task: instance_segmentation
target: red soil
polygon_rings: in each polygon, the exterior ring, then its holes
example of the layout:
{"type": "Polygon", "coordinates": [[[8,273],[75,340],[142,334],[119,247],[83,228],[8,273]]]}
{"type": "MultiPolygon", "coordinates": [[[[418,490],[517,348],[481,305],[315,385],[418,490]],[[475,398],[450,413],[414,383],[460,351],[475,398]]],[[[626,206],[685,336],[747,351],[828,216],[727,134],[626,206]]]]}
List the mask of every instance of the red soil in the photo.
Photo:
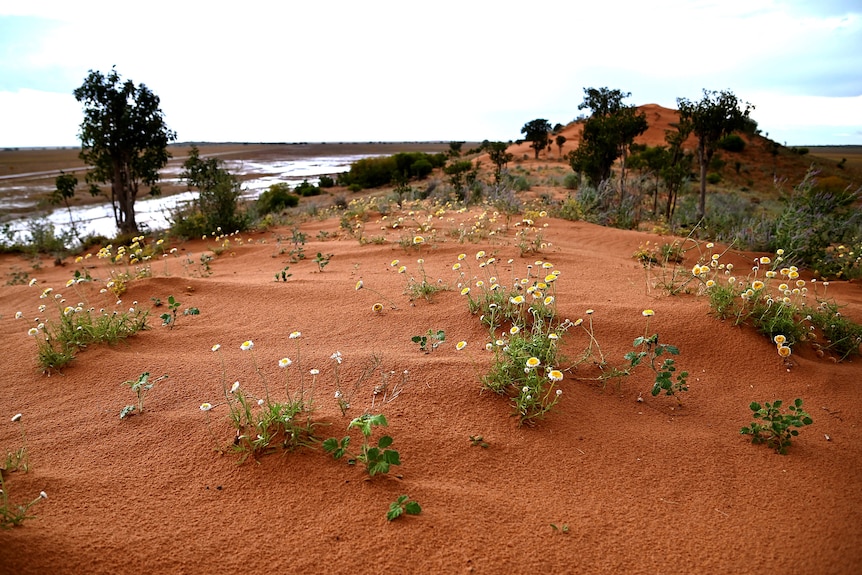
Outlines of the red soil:
{"type": "MultiPolygon", "coordinates": [[[[553,219],[537,221],[548,247],[541,253],[520,257],[512,230],[473,244],[459,244],[446,233],[455,215],[427,219],[438,232],[419,251],[397,247],[402,231],[372,217],[365,236],[386,235],[385,245],[363,245],[339,232],[337,219],[305,222],[307,259],[291,265],[287,283],[272,280],[289,263],[275,232],[244,234],[212,262],[210,277],[196,277],[175,259],[153,264],[153,277],[132,281],[120,307],[152,307],[151,299],[173,295],[184,305],[200,308],[200,316],[181,316],[174,330],[159,325],[163,307],[152,309],[151,328],[118,345],[86,348],[62,374],[42,375],[35,365],[35,344],[27,335],[44,287],[97,307],[115,307],[93,284],[64,288],[78,264],[30,270],[24,260],[7,256],[0,260],[0,270],[28,269],[39,286],[0,286],[0,340],[4,349],[0,395],[0,448],[17,449],[21,438],[10,417],[22,412],[32,470],[6,476],[13,501],[28,501],[44,489],[50,497],[33,508],[37,517],[0,534],[0,573],[385,573],[857,573],[862,571],[862,427],[859,361],[835,363],[799,346],[788,369],[769,341],[748,328],[736,328],[710,315],[705,297],[667,295],[650,284],[632,254],[644,241],[668,241],[651,235],[553,219]],[[558,315],[576,320],[590,307],[600,348],[610,363],[620,365],[634,338],[644,333],[643,308],[656,310],[649,327],[681,350],[676,363],[692,375],[682,408],[670,397],[649,395],[651,380],[645,371],[602,388],[597,367],[585,365],[566,371],[560,405],[535,427],[517,427],[507,400],[482,390],[479,378],[492,361],[484,347],[488,334],[455,289],[413,303],[402,293],[407,278],[389,265],[396,257],[415,275],[420,256],[431,280],[457,285],[452,265],[463,251],[477,274],[475,254],[480,248],[498,258],[497,274],[505,284],[537,259],[551,261],[562,273],[556,283],[558,315]],[[386,370],[409,371],[409,384],[393,402],[372,409],[385,414],[403,465],[374,479],[317,449],[267,455],[238,466],[236,454],[215,452],[210,428],[225,446],[233,436],[222,397],[222,369],[210,346],[220,342],[226,380],[262,394],[253,359],[274,389],[283,376],[276,363],[283,356],[294,358],[293,374],[319,368],[316,418],[327,424],[320,436],[344,436],[349,419],[371,409],[373,381],[359,389],[345,418],[335,403],[334,351],[344,354],[341,381],[349,389],[372,353],[380,357],[386,370]],[[815,423],[803,429],[785,457],[738,432],[751,421],[749,402],[802,397],[815,423]],[[171,376],[148,393],[145,414],[120,421],[118,411],[135,398],[122,382],[145,371],[171,376]],[[403,493],[422,503],[422,514],[386,522],[387,506],[403,493]],[[426,356],[409,339],[430,329],[445,329],[446,343],[426,356]],[[394,300],[398,307],[375,315],[372,303],[388,303],[371,288],[394,300]],[[312,259],[315,253],[334,254],[322,273],[312,259]],[[470,435],[483,435],[489,448],[471,447],[470,435]],[[240,351],[241,342],[254,340],[254,352],[240,351]],[[337,237],[324,242],[316,239],[321,229],[337,237]],[[209,414],[198,409],[202,402],[217,404],[209,414]],[[469,342],[464,352],[454,350],[459,339],[469,342]],[[568,533],[555,532],[551,525],[568,525],[568,533]],[[360,278],[368,289],[354,290],[360,278]]],[[[862,321],[862,292],[857,284],[835,282],[827,289],[850,316],[862,321]]],[[[589,341],[579,327],[563,337],[563,352],[577,358],[589,341]]],[[[216,242],[197,241],[177,246],[196,260],[216,242]]],[[[110,268],[93,257],[89,273],[104,280],[110,268]]],[[[727,259],[744,271],[753,254],[734,254],[727,259]]]]}

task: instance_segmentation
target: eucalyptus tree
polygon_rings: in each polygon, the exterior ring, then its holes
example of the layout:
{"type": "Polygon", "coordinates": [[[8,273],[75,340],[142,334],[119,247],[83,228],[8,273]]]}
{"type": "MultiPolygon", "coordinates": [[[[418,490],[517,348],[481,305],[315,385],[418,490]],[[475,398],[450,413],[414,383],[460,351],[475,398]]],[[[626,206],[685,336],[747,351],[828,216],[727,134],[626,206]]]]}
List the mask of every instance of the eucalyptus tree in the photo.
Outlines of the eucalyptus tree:
{"type": "Polygon", "coordinates": [[[82,85],[74,91],[74,96],[84,107],[84,118],[78,135],[82,147],[79,157],[90,166],[86,179],[92,193],[97,196],[100,192],[98,184],[111,184],[110,194],[116,225],[121,234],[138,233],[134,207],[141,185],[148,187],[151,195],[159,195],[159,170],[163,168],[171,157],[167,149],[169,143],[176,140],[176,134],[167,127],[160,106],[160,99],[144,84],[136,85],[130,80],[123,80],[113,67],[107,75],[91,70],[82,85]]]}
{"type": "Polygon", "coordinates": [[[702,218],[705,214],[706,180],[707,169],[723,137],[737,130],[744,130],[750,124],[749,116],[754,107],[749,103],[740,101],[731,91],[709,91],[704,88],[702,99],[696,103],[683,98],[677,98],[680,120],[690,123],[692,132],[698,140],[697,154],[700,170],[700,196],[698,208],[698,217],[702,218]]]}
{"type": "MultiPolygon", "coordinates": [[[[589,182],[594,185],[610,178],[612,166],[617,159],[623,157],[622,164],[621,183],[625,178],[625,163],[629,148],[636,137],[646,131],[648,125],[645,114],[634,106],[624,105],[623,100],[632,94],[613,89],[604,88],[584,88],[585,100],[577,107],[581,109],[590,109],[593,113],[585,120],[580,146],[568,156],[574,171],[585,175],[589,182]]],[[[621,194],[625,192],[622,185],[621,194]]]]}
{"type": "Polygon", "coordinates": [[[521,129],[521,133],[525,135],[524,139],[530,143],[530,147],[534,150],[536,160],[539,156],[539,152],[547,147],[550,141],[549,134],[551,130],[551,126],[548,120],[544,119],[535,119],[525,124],[521,129]]]}

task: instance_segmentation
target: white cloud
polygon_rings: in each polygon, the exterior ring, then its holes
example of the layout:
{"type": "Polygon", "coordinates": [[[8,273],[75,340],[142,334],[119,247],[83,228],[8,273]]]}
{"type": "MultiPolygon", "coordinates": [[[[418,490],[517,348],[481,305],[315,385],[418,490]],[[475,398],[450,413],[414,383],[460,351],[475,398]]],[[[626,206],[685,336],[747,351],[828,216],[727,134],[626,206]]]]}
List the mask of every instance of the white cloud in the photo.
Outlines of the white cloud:
{"type": "Polygon", "coordinates": [[[0,147],[74,146],[79,144],[76,137],[82,117],[81,107],[72,94],[68,95],[24,89],[16,92],[0,92],[0,126],[4,126],[0,134],[0,147]]]}
{"type": "MultiPolygon", "coordinates": [[[[564,122],[578,115],[584,87],[610,87],[633,93],[630,103],[675,106],[676,97],[699,98],[702,89],[731,90],[757,106],[756,116],[765,132],[792,125],[859,125],[834,123],[834,109],[846,110],[844,118],[853,118],[853,98],[862,93],[862,17],[857,2],[834,0],[703,0],[683,2],[672,0],[619,0],[611,4],[553,1],[531,5],[528,10],[512,10],[498,2],[440,0],[430,5],[397,1],[253,2],[239,9],[216,3],[152,0],[143,8],[128,9],[128,18],[118,27],[114,2],[80,1],[0,2],[0,14],[21,14],[51,19],[50,33],[31,42],[16,68],[29,67],[22,80],[40,73],[55,80],[20,88],[65,91],[62,98],[39,101],[67,103],[57,110],[40,110],[23,98],[6,95],[4,102],[21,108],[2,113],[18,118],[28,115],[31,135],[43,124],[38,117],[55,117],[44,138],[56,141],[61,124],[68,131],[65,139],[73,141],[82,112],[70,95],[92,68],[106,72],[115,64],[122,76],[147,85],[160,96],[168,123],[182,139],[241,140],[515,139],[523,122],[539,117],[564,122]],[[59,121],[60,110],[70,113],[72,120],[59,121]],[[809,100],[813,96],[838,98],[809,100]]],[[[0,139],[12,138],[5,129],[0,139]]]]}

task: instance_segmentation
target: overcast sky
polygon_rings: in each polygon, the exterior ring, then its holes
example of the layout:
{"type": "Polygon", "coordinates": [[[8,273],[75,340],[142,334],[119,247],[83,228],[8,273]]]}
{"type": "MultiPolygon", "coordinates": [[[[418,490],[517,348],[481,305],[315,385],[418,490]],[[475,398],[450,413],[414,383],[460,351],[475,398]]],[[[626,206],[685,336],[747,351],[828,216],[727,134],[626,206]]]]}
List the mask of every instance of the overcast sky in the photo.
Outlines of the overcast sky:
{"type": "Polygon", "coordinates": [[[862,144],[862,0],[726,0],[506,1],[312,0],[221,2],[163,1],[127,2],[0,0],[0,147],[76,145],[83,110],[72,94],[92,69],[108,73],[113,65],[124,79],[145,84],[159,96],[168,126],[177,132],[179,141],[378,141],[519,139],[523,124],[538,117],[564,125],[579,115],[585,87],[606,87],[632,93],[627,103],[676,107],[677,97],[700,100],[703,90],[730,90],[756,107],[752,116],[770,138],[789,145],[862,144]]]}

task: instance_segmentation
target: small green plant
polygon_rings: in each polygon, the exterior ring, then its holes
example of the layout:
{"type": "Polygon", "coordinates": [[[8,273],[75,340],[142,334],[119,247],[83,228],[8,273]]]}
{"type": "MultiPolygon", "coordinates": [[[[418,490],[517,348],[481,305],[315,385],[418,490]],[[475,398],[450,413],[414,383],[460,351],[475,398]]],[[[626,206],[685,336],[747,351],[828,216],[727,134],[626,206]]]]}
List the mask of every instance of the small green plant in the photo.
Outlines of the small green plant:
{"type": "MultiPolygon", "coordinates": [[[[147,328],[148,312],[133,308],[125,312],[111,312],[104,309],[98,312],[91,308],[66,306],[64,309],[61,302],[56,299],[59,315],[58,320],[47,320],[29,329],[28,333],[35,338],[37,350],[37,362],[44,372],[51,370],[58,371],[74,359],[77,351],[96,343],[105,343],[114,344],[138,332],[147,328]]],[[[47,300],[52,288],[46,288],[40,297],[47,300]]]]}
{"type": "Polygon", "coordinates": [[[22,420],[23,416],[20,412],[12,417],[12,423],[17,424],[21,433],[21,447],[13,452],[7,452],[3,466],[0,473],[20,470],[25,473],[29,471],[29,466],[28,453],[26,445],[26,437],[22,420]]]}
{"type": "MultiPolygon", "coordinates": [[[[421,276],[420,282],[412,275],[408,276],[405,293],[409,295],[411,300],[423,297],[428,303],[432,301],[434,294],[440,291],[444,291],[450,289],[440,280],[433,282],[430,281],[424,268],[424,260],[420,258],[417,262],[421,276]]],[[[400,266],[398,270],[401,273],[406,273],[406,266],[400,266]]]]}
{"type": "Polygon", "coordinates": [[[168,375],[163,375],[150,381],[150,372],[144,372],[135,380],[128,380],[123,382],[122,385],[127,385],[135,394],[137,398],[137,405],[127,405],[120,411],[119,418],[124,419],[133,415],[137,412],[138,415],[144,413],[144,399],[147,392],[154,387],[155,383],[168,378],[168,375]]]}
{"type": "Polygon", "coordinates": [[[2,471],[0,473],[0,528],[5,529],[20,525],[27,519],[31,519],[35,515],[28,515],[30,508],[43,499],[49,498],[43,490],[38,497],[26,504],[22,505],[14,505],[10,503],[8,490],[5,484],[2,471]]]}
{"type": "Polygon", "coordinates": [[[18,413],[11,418],[12,423],[18,425],[21,433],[21,447],[13,452],[7,452],[4,463],[0,471],[0,528],[4,529],[19,525],[25,520],[34,517],[28,514],[29,509],[41,499],[48,499],[44,491],[35,500],[23,505],[11,505],[9,499],[9,493],[5,481],[5,474],[20,471],[26,474],[29,470],[28,453],[26,445],[26,440],[22,420],[22,414],[18,413]]]}
{"type": "MultiPolygon", "coordinates": [[[[168,297],[168,307],[169,313],[164,313],[160,316],[163,321],[162,325],[167,326],[172,330],[176,323],[177,315],[181,304],[172,295],[168,297]]],[[[183,315],[199,315],[200,312],[198,308],[194,307],[190,307],[183,310],[183,315]]]]}
{"type": "Polygon", "coordinates": [[[754,419],[764,422],[753,421],[750,425],[741,428],[740,433],[746,435],[752,435],[752,443],[757,444],[765,443],[770,447],[775,449],[777,453],[784,455],[791,444],[791,438],[799,435],[798,428],[812,424],[813,420],[802,408],[803,402],[802,398],[797,398],[788,408],[790,413],[781,413],[783,403],[780,399],[771,403],[765,402],[763,406],[757,402],[752,402],[749,406],[753,413],[754,419]]]}
{"type": "Polygon", "coordinates": [[[329,262],[333,254],[325,254],[325,255],[320,252],[318,252],[314,260],[318,267],[321,274],[324,270],[324,269],[329,262]]]}
{"type": "Polygon", "coordinates": [[[419,503],[414,500],[411,500],[408,495],[400,495],[395,501],[391,503],[388,511],[386,517],[388,521],[392,521],[406,513],[408,515],[419,515],[421,512],[421,507],[419,503]]]}
{"type": "Polygon", "coordinates": [[[28,272],[20,270],[13,266],[12,270],[8,274],[10,278],[5,284],[11,286],[14,285],[24,285],[28,284],[30,278],[28,272]]]}
{"type": "Polygon", "coordinates": [[[307,235],[299,230],[299,229],[295,227],[292,229],[291,242],[293,246],[289,253],[291,263],[297,263],[301,260],[305,259],[304,246],[306,241],[307,235]]]}
{"type": "Polygon", "coordinates": [[[564,523],[559,525],[552,523],[550,525],[556,534],[557,533],[563,534],[565,535],[569,534],[569,525],[564,523]]]}
{"type": "Polygon", "coordinates": [[[486,449],[490,446],[484,439],[482,435],[474,435],[476,436],[471,435],[469,438],[472,448],[477,446],[486,449]]]}
{"type": "MultiPolygon", "coordinates": [[[[286,451],[291,451],[301,447],[312,447],[317,441],[315,429],[319,424],[313,420],[314,402],[314,391],[319,370],[313,369],[308,372],[312,377],[310,387],[306,388],[304,376],[300,373],[298,389],[291,386],[290,366],[300,363],[298,341],[296,361],[284,357],[278,360],[277,365],[284,372],[286,401],[275,401],[270,393],[268,381],[256,360],[253,341],[247,340],[239,346],[241,351],[249,355],[263,389],[262,398],[258,396],[237,381],[228,387],[224,362],[221,357],[221,345],[217,344],[210,349],[218,354],[222,372],[221,379],[222,389],[229,412],[229,419],[234,429],[233,443],[228,447],[241,455],[238,463],[242,464],[250,455],[255,461],[258,456],[273,452],[279,447],[286,451]]],[[[205,401],[200,408],[206,414],[217,406],[205,401]]],[[[292,332],[288,339],[297,339],[301,336],[300,332],[292,332]]],[[[219,451],[224,450],[210,430],[219,451]]]]}
{"type": "Polygon", "coordinates": [[[363,436],[363,443],[358,454],[351,453],[348,449],[351,437],[349,435],[340,440],[336,438],[329,438],[323,442],[323,449],[337,460],[347,455],[349,464],[353,465],[359,463],[365,466],[368,475],[372,477],[379,473],[384,474],[388,473],[391,465],[401,465],[400,458],[398,451],[388,449],[393,443],[392,437],[387,435],[382,436],[377,442],[377,446],[371,446],[369,439],[375,426],[387,427],[388,423],[383,414],[365,414],[352,420],[347,429],[358,428],[363,436]]]}
{"type": "Polygon", "coordinates": [[[427,354],[437,348],[445,339],[445,330],[440,330],[434,331],[430,329],[423,335],[416,335],[411,338],[411,342],[418,344],[421,351],[427,354]]]}
{"type": "Polygon", "coordinates": [[[838,361],[842,361],[852,355],[859,355],[860,344],[862,344],[862,326],[841,315],[838,305],[833,302],[821,301],[815,309],[807,309],[811,323],[822,331],[828,343],[822,347],[829,351],[836,353],[839,357],[838,361]]]}
{"type": "Polygon", "coordinates": [[[654,314],[653,310],[644,310],[643,315],[648,318],[644,336],[637,337],[633,343],[634,350],[625,354],[624,358],[630,362],[630,368],[633,369],[642,363],[644,359],[648,359],[648,364],[655,374],[655,381],[650,395],[657,396],[663,389],[666,395],[675,397],[681,406],[682,402],[676,393],[688,390],[687,382],[688,372],[682,370],[674,380],[673,376],[676,371],[675,360],[668,357],[664,358],[660,365],[656,364],[664,353],[672,355],[679,355],[679,349],[672,345],[659,343],[659,337],[657,333],[647,335],[649,319],[654,314]]]}
{"type": "Polygon", "coordinates": [[[288,274],[289,266],[285,266],[281,271],[275,274],[275,281],[278,282],[278,281],[287,282],[287,278],[291,277],[293,275],[289,272],[288,274]]]}

